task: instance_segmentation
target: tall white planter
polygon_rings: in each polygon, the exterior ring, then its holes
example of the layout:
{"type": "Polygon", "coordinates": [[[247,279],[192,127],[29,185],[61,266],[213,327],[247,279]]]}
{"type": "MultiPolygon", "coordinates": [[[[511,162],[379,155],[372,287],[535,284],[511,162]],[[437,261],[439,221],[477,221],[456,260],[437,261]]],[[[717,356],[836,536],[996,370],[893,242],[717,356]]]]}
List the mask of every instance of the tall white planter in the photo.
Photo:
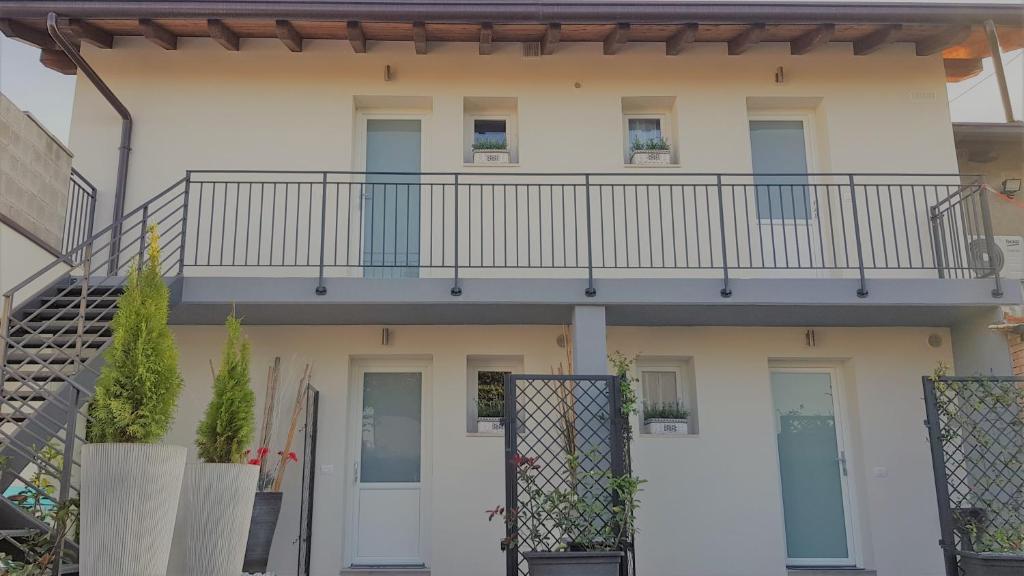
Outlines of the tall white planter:
{"type": "Polygon", "coordinates": [[[164,576],[167,570],[187,451],[185,447],[147,444],[86,444],[82,450],[81,481],[81,515],[80,576],[164,576]]]}
{"type": "Polygon", "coordinates": [[[186,466],[182,492],[182,499],[175,539],[172,575],[177,576],[237,576],[241,573],[260,467],[246,464],[222,464],[198,463],[186,466]]]}

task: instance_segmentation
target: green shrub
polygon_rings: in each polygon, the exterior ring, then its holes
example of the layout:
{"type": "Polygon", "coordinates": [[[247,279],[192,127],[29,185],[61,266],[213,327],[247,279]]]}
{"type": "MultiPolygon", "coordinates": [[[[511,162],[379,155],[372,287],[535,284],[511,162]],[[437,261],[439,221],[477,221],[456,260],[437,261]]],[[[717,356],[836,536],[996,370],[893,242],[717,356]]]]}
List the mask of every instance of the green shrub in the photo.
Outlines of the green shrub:
{"type": "Polygon", "coordinates": [[[689,412],[681,403],[675,402],[667,402],[663,403],[644,404],[643,415],[645,420],[657,419],[684,420],[688,418],[689,412]]]}
{"type": "Polygon", "coordinates": [[[203,419],[198,426],[196,443],[199,458],[208,463],[236,463],[244,461],[244,455],[253,435],[255,395],[250,385],[249,365],[250,357],[250,343],[241,331],[241,321],[233,314],[226,319],[228,337],[224,347],[220,368],[213,383],[213,396],[203,419]]]}
{"type": "Polygon", "coordinates": [[[159,236],[154,225],[149,228],[148,261],[133,266],[112,323],[113,340],[97,383],[95,395],[89,408],[92,419],[88,431],[89,442],[157,443],[165,436],[173,420],[182,381],[178,368],[178,355],[174,340],[167,323],[169,311],[169,290],[161,274],[159,236]]]}
{"type": "Polygon", "coordinates": [[[472,146],[473,150],[507,150],[507,143],[504,139],[498,138],[484,138],[474,142],[472,146]]]}
{"type": "Polygon", "coordinates": [[[632,143],[632,151],[666,151],[670,149],[670,147],[666,140],[662,138],[645,139],[635,138],[632,143]]]}

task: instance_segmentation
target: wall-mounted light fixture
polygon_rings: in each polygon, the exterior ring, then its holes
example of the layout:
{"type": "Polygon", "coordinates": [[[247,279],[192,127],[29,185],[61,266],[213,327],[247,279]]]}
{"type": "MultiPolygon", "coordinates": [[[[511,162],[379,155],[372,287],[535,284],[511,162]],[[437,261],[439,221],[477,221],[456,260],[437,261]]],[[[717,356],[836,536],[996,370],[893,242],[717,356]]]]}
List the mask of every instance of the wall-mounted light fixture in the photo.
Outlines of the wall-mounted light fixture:
{"type": "Polygon", "coordinates": [[[381,345],[386,346],[390,345],[391,341],[391,336],[392,336],[390,328],[382,328],[381,337],[381,345]]]}
{"type": "Polygon", "coordinates": [[[814,329],[810,329],[805,332],[805,342],[807,346],[812,348],[816,346],[816,334],[814,329]]]}
{"type": "Polygon", "coordinates": [[[933,333],[928,336],[928,343],[930,347],[935,348],[940,348],[943,344],[943,337],[939,334],[933,333]]]}
{"type": "Polygon", "coordinates": [[[1021,191],[1022,179],[1018,178],[1009,178],[1002,181],[1002,193],[1008,197],[1012,198],[1021,191]]]}
{"type": "Polygon", "coordinates": [[[386,65],[385,68],[385,72],[384,76],[386,82],[391,81],[393,77],[392,71],[392,67],[390,65],[386,65]]]}
{"type": "Polygon", "coordinates": [[[775,83],[779,84],[783,84],[785,79],[784,74],[784,67],[778,66],[775,72],[775,83]]]}

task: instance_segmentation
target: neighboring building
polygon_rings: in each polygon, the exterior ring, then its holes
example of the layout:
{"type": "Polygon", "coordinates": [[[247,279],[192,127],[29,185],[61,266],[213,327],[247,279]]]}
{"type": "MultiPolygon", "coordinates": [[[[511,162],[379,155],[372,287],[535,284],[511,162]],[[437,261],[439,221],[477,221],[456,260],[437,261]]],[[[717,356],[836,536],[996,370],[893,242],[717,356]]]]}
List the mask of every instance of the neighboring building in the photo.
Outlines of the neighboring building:
{"type": "MultiPolygon", "coordinates": [[[[943,573],[934,485],[924,428],[921,378],[945,362],[961,374],[1010,372],[1004,338],[987,327],[1022,295],[998,280],[974,247],[992,236],[997,203],[960,178],[944,83],[980,67],[984,20],[995,20],[1005,47],[1021,45],[1018,5],[612,2],[122,2],[99,0],[62,5],[59,28],[81,42],[81,53],[131,112],[135,122],[123,204],[115,196],[121,121],[81,74],[70,132],[75,166],[99,185],[96,231],[127,215],[97,237],[92,271],[107,270],[114,285],[137,251],[144,223],[160,227],[186,386],[170,442],[190,446],[209,393],[209,363],[224,339],[222,319],[235,306],[253,343],[254,386],[262,396],[262,372],[275,356],[286,360],[292,385],[303,362],[312,362],[320,406],[311,542],[311,575],[361,574],[397,566],[440,576],[497,576],[506,570],[498,545],[504,530],[483,513],[504,499],[502,437],[477,430],[478,387],[498,373],[550,373],[571,357],[579,374],[606,374],[610,351],[637,357],[642,401],[683,403],[690,412],[687,434],[636,436],[634,468],[645,480],[636,555],[642,575],[784,576],[790,568],[817,568],[816,575],[856,568],[883,576],[933,576],[943,573]],[[809,442],[823,449],[816,457],[780,459],[780,415],[803,411],[828,421],[809,442]],[[393,453],[375,455],[376,438],[392,440],[393,453]],[[367,421],[374,408],[399,415],[367,421]]],[[[0,2],[3,31],[43,47],[45,63],[74,70],[44,30],[49,1],[0,2]]],[[[302,477],[297,466],[286,480],[285,510],[275,542],[274,571],[294,575],[302,477]]],[[[14,319],[57,307],[45,296],[14,319]]],[[[87,367],[69,379],[88,387],[87,367]]],[[[102,328],[108,312],[89,317],[102,328]]],[[[85,265],[77,255],[72,280],[85,265]]]]}

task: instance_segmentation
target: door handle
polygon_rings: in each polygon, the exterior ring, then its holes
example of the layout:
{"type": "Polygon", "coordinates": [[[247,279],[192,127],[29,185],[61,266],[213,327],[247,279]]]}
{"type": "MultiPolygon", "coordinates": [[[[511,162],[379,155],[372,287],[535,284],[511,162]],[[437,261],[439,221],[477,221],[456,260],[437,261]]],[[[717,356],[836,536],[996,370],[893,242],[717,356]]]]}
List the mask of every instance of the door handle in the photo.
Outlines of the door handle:
{"type": "Polygon", "coordinates": [[[838,459],[836,460],[840,463],[841,472],[844,477],[848,476],[847,461],[845,454],[845,451],[841,451],[838,459]]]}
{"type": "Polygon", "coordinates": [[[359,478],[359,464],[357,461],[353,466],[353,481],[358,484],[359,478]]]}

